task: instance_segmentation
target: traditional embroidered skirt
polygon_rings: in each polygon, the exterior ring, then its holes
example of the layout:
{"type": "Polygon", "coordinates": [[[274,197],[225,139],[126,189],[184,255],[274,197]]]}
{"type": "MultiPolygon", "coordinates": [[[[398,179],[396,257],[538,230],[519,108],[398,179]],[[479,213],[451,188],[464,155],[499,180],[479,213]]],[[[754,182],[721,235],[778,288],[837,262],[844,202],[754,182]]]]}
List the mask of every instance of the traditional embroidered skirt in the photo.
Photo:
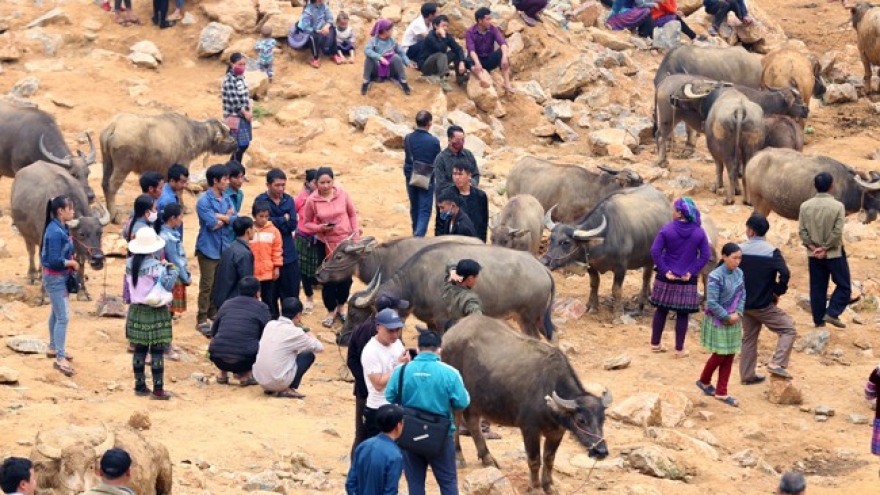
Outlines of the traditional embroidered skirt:
{"type": "Polygon", "coordinates": [[[314,277],[317,269],[325,259],[326,255],[324,244],[316,240],[314,236],[309,236],[305,237],[297,233],[295,236],[295,245],[297,250],[299,261],[299,267],[301,275],[305,277],[314,277]]]}
{"type": "Polygon", "coordinates": [[[186,286],[179,279],[172,288],[172,293],[173,297],[170,309],[169,309],[171,313],[178,314],[186,312],[187,307],[186,294],[186,286]]]}
{"type": "Polygon", "coordinates": [[[730,355],[739,353],[741,349],[742,339],[742,325],[741,320],[732,325],[725,325],[717,320],[712,316],[708,314],[704,314],[701,326],[701,345],[711,352],[721,355],[730,355]]]}
{"type": "Polygon", "coordinates": [[[691,283],[687,283],[668,281],[665,278],[658,274],[655,279],[650,297],[650,301],[652,305],[677,312],[694,313],[698,311],[700,306],[700,298],[698,293],[696,279],[691,283]]]}
{"type": "Polygon", "coordinates": [[[606,24],[613,30],[628,30],[636,27],[647,17],[651,15],[650,9],[646,8],[634,8],[610,17],[606,20],[606,24]]]}
{"type": "Polygon", "coordinates": [[[880,419],[875,419],[873,425],[873,432],[871,446],[871,450],[872,454],[880,456],[880,419]]]}
{"type": "Polygon", "coordinates": [[[172,339],[172,325],[171,314],[166,306],[157,308],[142,304],[130,304],[126,324],[126,338],[133,344],[145,345],[168,344],[172,339]]]}

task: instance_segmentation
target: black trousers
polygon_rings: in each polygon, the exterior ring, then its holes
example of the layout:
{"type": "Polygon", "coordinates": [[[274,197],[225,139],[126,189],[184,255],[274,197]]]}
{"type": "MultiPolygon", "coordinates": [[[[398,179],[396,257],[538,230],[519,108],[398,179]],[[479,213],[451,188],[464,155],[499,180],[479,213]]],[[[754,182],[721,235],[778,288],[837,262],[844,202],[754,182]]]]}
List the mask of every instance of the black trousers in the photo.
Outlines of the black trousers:
{"type": "Polygon", "coordinates": [[[299,298],[300,284],[300,273],[298,260],[296,257],[292,262],[282,265],[279,278],[276,282],[275,301],[282,300],[289,297],[299,298]]]}
{"type": "Polygon", "coordinates": [[[324,284],[322,291],[322,300],[328,312],[333,312],[337,307],[346,303],[349,297],[353,280],[350,278],[343,281],[324,284]]]}
{"type": "Polygon", "coordinates": [[[279,314],[278,298],[276,296],[276,291],[277,281],[275,280],[260,281],[260,291],[261,301],[269,307],[271,317],[273,320],[278,318],[279,314]]]}
{"type": "Polygon", "coordinates": [[[155,24],[161,26],[166,23],[166,19],[168,12],[169,4],[169,0],[153,0],[153,14],[152,18],[155,24]]]}
{"type": "Polygon", "coordinates": [[[849,303],[852,292],[850,271],[846,257],[845,250],[840,258],[824,259],[808,258],[808,264],[810,280],[810,303],[814,324],[821,324],[826,314],[835,318],[839,317],[849,303]],[[829,301],[827,297],[827,292],[830,279],[836,286],[829,301]]]}
{"type": "Polygon", "coordinates": [[[351,448],[350,457],[353,462],[354,456],[354,452],[358,445],[368,438],[367,435],[364,416],[366,405],[366,398],[356,397],[355,404],[356,404],[355,411],[355,437],[351,448]]]}
{"type": "Polygon", "coordinates": [[[729,12],[733,12],[738,19],[742,20],[744,16],[745,8],[741,0],[721,0],[716,3],[709,4],[705,9],[707,13],[714,15],[714,19],[712,25],[717,29],[726,19],[729,12]]]}
{"type": "Polygon", "coordinates": [[[364,416],[363,414],[364,422],[365,436],[364,440],[374,437],[380,433],[379,427],[376,421],[376,418],[378,411],[377,409],[373,409],[365,406],[364,409],[364,416]]]}

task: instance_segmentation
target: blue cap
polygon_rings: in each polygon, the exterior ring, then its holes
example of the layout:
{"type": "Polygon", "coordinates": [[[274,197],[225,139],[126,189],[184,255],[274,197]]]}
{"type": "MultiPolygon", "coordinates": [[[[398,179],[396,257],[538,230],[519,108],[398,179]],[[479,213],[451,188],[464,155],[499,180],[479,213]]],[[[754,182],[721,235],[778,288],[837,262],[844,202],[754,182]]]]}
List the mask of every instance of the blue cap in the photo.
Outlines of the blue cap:
{"type": "Polygon", "coordinates": [[[376,323],[388,329],[398,329],[403,328],[404,324],[397,312],[393,309],[387,308],[378,312],[376,316],[376,323]]]}

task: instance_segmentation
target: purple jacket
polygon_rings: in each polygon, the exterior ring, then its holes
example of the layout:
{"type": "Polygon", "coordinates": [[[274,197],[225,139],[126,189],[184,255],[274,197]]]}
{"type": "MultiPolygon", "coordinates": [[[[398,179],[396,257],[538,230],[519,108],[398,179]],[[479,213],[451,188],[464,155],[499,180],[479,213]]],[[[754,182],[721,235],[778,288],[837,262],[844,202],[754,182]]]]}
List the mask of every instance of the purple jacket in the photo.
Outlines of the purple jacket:
{"type": "Polygon", "coordinates": [[[691,280],[696,280],[696,276],[710,260],[711,254],[707,236],[700,225],[678,221],[672,221],[664,226],[658,233],[651,248],[651,254],[660,274],[665,275],[669,270],[676,276],[681,277],[687,273],[691,273],[691,280]]]}

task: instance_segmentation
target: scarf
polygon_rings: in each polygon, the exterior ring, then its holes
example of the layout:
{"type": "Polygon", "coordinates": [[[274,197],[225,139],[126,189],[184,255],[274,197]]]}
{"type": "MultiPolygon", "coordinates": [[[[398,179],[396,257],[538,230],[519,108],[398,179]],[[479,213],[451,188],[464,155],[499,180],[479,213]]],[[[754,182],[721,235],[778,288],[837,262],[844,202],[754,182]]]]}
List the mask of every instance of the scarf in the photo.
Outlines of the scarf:
{"type": "Polygon", "coordinates": [[[700,214],[693,200],[689,197],[683,197],[676,200],[674,204],[675,209],[682,214],[683,219],[688,223],[696,223],[697,225],[701,225],[700,214]]]}

